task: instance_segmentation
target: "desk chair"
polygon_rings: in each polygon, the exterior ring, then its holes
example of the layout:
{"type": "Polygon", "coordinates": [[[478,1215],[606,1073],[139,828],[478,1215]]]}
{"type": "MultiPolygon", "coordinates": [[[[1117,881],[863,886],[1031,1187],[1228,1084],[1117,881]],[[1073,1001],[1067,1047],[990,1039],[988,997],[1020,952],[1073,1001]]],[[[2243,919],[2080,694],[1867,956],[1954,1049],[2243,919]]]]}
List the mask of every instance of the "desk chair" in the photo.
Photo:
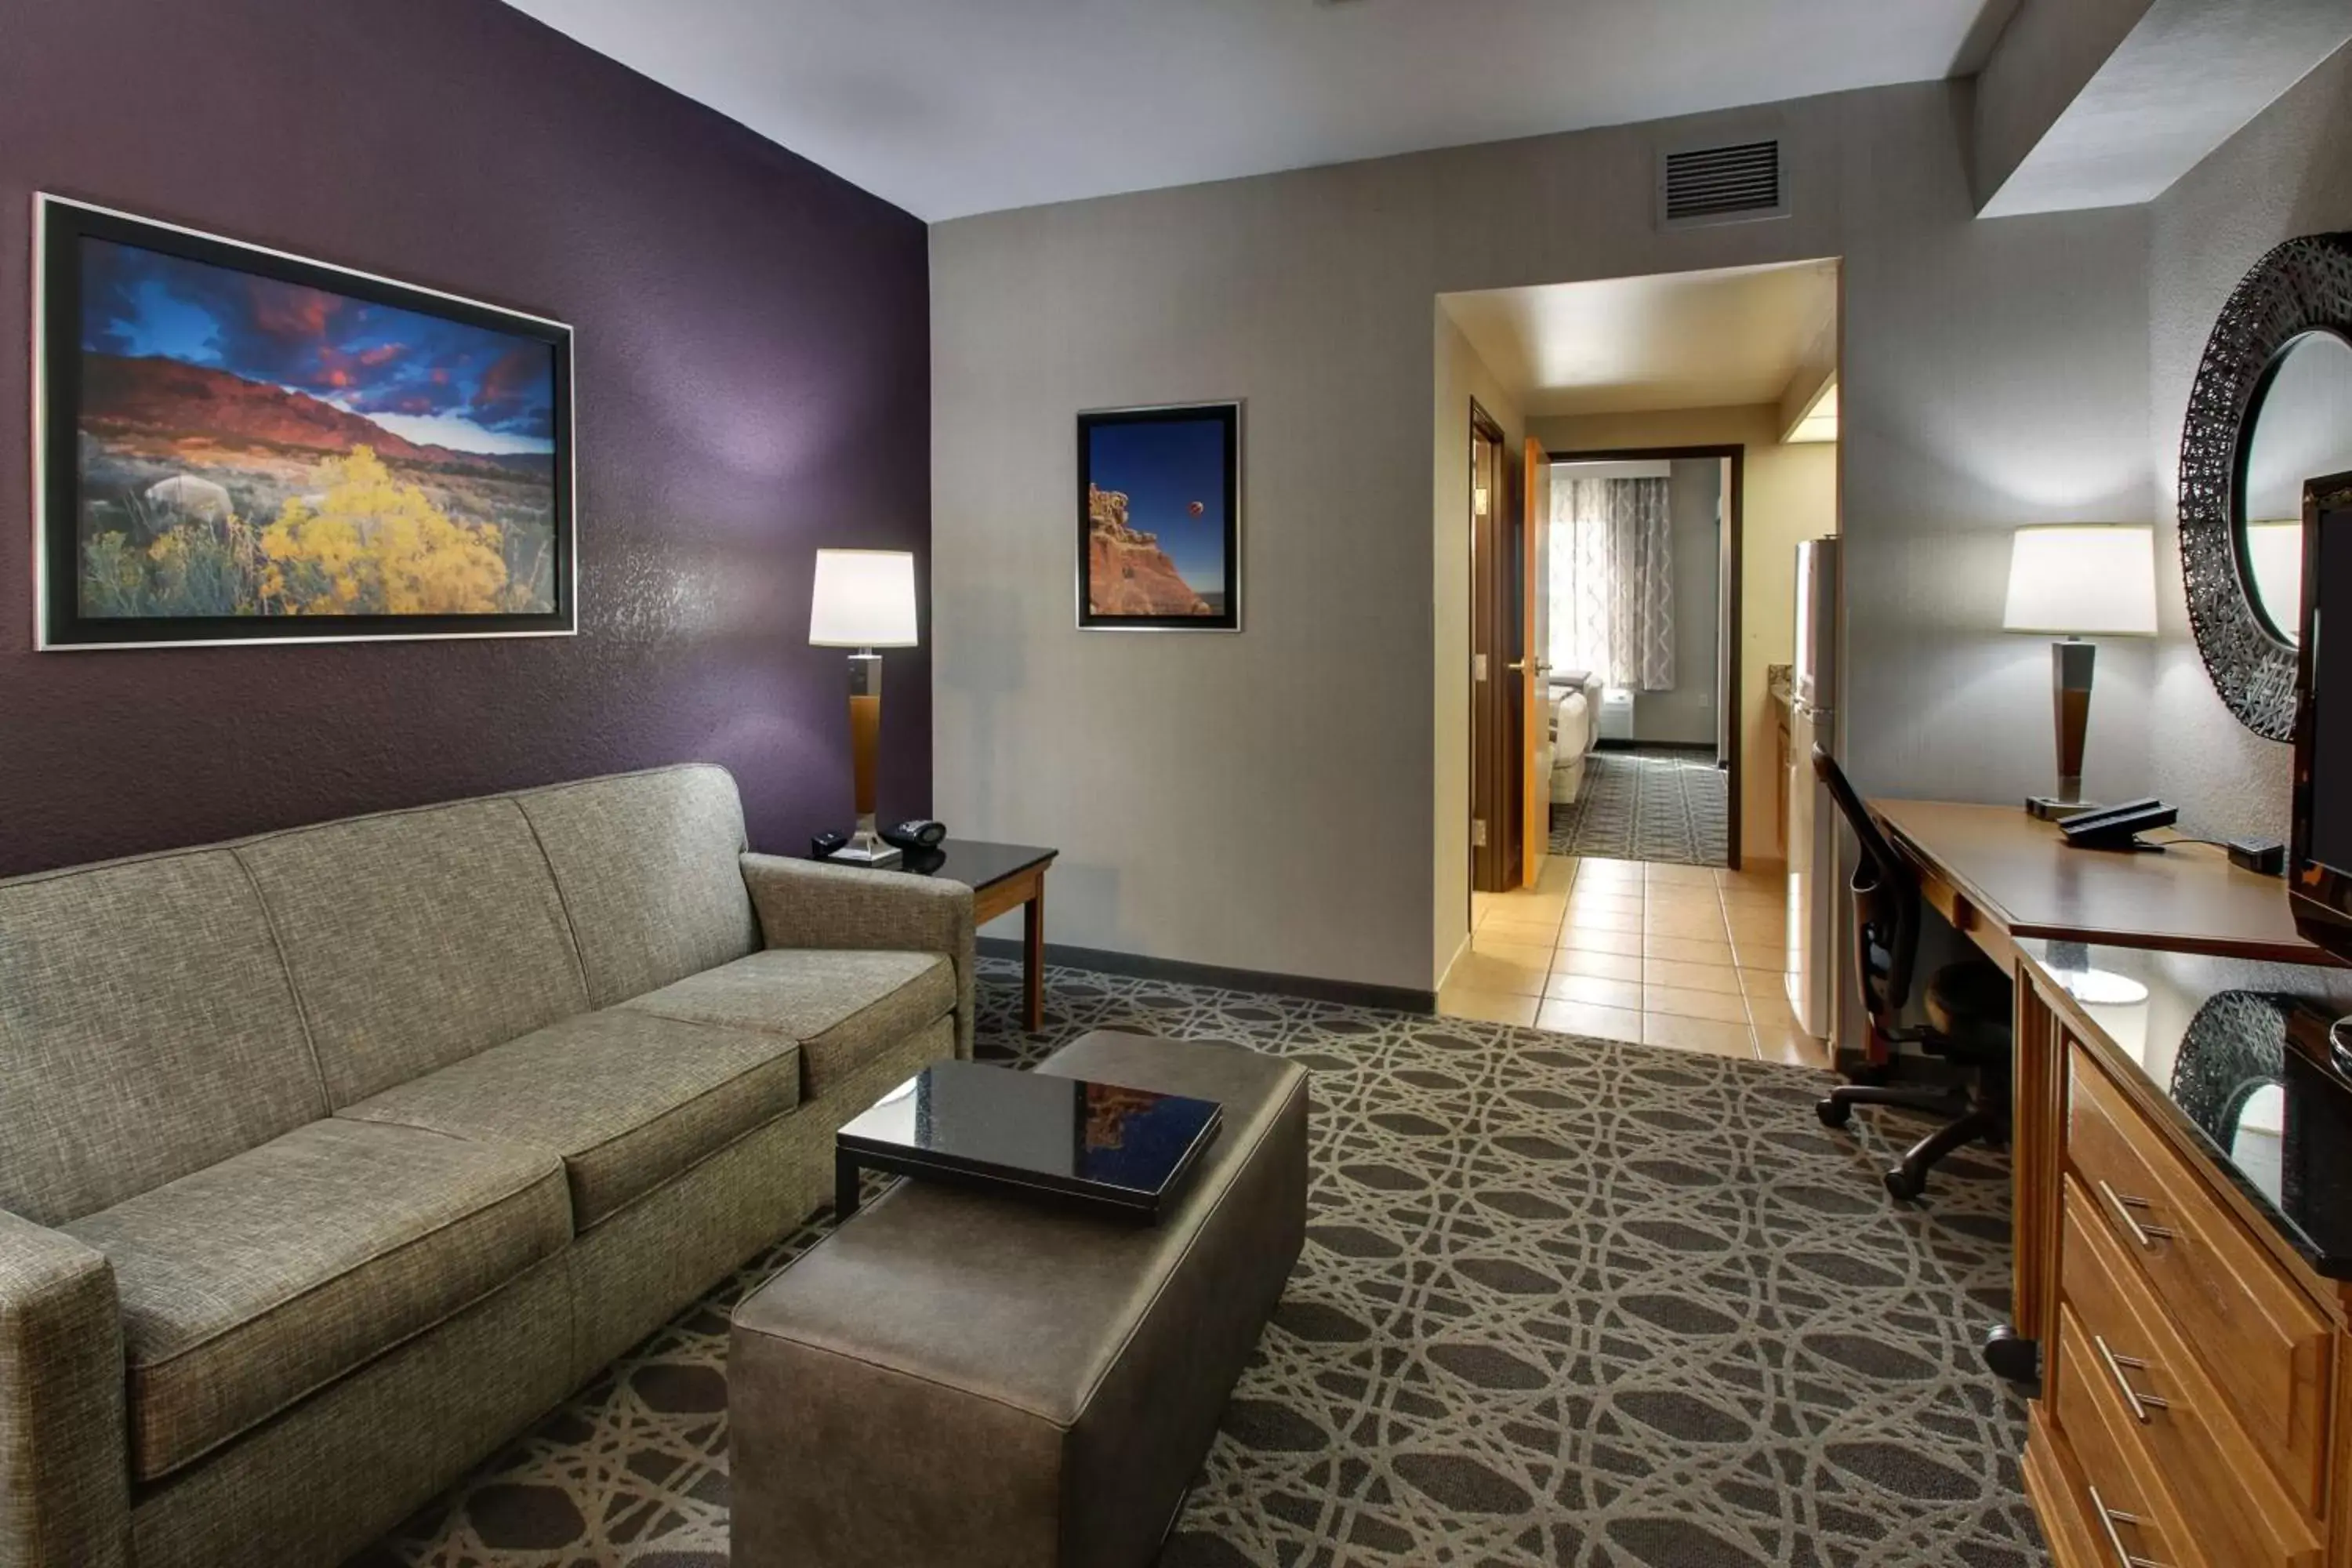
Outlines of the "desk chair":
{"type": "Polygon", "coordinates": [[[1863,855],[1851,884],[1856,921],[1854,965],[1871,1032],[1870,1058],[1882,1061],[1896,1044],[1915,1044],[1927,1055],[1946,1059],[1974,1079],[1943,1090],[1859,1082],[1837,1086],[1816,1108],[1823,1124],[1843,1128],[1857,1105],[1885,1106],[1949,1116],[1951,1120],[1917,1142],[1884,1178],[1888,1193],[1906,1202],[1922,1195],[1927,1171],[1948,1154],[1979,1139],[1998,1145],[2008,1139],[2012,1097],[2011,993],[2009,979],[1996,964],[1979,959],[1938,969],[1926,985],[1927,1026],[1905,1026],[1899,1020],[1911,994],[1919,933],[1921,902],[1916,877],[1885,837],[1835,761],[1818,745],[1812,752],[1813,768],[1858,838],[1863,855]]]}

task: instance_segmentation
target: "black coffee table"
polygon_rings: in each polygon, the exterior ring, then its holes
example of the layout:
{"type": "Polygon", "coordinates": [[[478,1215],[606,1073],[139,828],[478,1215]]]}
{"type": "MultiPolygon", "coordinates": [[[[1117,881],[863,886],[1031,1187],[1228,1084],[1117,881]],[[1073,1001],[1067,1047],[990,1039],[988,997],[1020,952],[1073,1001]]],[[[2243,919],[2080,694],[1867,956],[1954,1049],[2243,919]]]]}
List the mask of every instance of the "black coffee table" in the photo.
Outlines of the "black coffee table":
{"type": "Polygon", "coordinates": [[[1211,1101],[952,1058],[929,1066],[840,1129],[836,1135],[836,1220],[845,1219],[858,1209],[860,1170],[871,1169],[986,1191],[1009,1192],[1101,1215],[1155,1222],[1219,1133],[1223,1110],[1211,1101]]]}

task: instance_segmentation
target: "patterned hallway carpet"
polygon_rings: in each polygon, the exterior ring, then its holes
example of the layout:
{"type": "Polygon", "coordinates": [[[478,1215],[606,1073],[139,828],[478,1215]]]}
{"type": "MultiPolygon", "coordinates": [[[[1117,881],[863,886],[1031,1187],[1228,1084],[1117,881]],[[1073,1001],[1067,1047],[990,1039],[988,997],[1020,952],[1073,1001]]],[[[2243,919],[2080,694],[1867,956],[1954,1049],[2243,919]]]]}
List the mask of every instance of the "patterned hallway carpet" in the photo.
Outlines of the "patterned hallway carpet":
{"type": "Polygon", "coordinates": [[[1552,807],[1549,852],[1619,859],[1716,866],[1727,865],[1727,776],[1705,752],[1659,748],[1600,750],[1591,754],[1578,802],[1552,807]]]}
{"type": "MultiPolygon", "coordinates": [[[[982,1054],[1023,1062],[1091,1027],[1240,1040],[1313,1070],[1315,1173],[1309,1240],[1286,1300],[1238,1389],[1161,1568],[2038,1568],[2046,1562],[2020,1486],[2024,1405],[1978,1367],[1975,1342],[2007,1310],[2007,1173],[1990,1157],[1948,1162],[1921,1207],[1891,1206],[1876,1180],[1906,1128],[1857,1117],[1858,1142],[1823,1131],[1810,1108],[1824,1079],[1812,1072],[1500,1026],[1054,970],[1045,1034],[1018,1033],[1013,967],[983,961],[982,1054]]],[[[371,1568],[720,1568],[728,1561],[724,1335],[730,1303],[824,1234],[822,1215],[649,1340],[567,1405],[358,1560],[371,1568]]]]}

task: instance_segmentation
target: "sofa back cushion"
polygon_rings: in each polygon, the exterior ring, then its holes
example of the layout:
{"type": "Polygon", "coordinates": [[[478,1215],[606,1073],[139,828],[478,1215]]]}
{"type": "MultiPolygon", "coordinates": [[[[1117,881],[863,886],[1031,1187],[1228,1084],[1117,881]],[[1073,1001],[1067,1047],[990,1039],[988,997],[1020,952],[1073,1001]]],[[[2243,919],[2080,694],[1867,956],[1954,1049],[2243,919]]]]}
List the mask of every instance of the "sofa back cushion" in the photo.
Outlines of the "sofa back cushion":
{"type": "Polygon", "coordinates": [[[515,797],[538,834],[576,935],[592,1006],[604,1007],[746,955],[760,947],[757,922],[739,864],[747,843],[740,796],[730,773],[717,765],[698,764],[600,779],[524,793],[515,797]]]}
{"type": "Polygon", "coordinates": [[[237,846],[276,926],[315,1046],[329,1103],[336,1110],[588,1008],[586,990],[556,885],[530,824],[515,799],[506,796],[347,820],[261,837],[237,846]]]}
{"type": "Polygon", "coordinates": [[[321,1081],[263,903],[232,851],[220,847],[149,858],[0,883],[0,1207],[40,1225],[62,1225],[236,1154],[328,1113],[321,1081]]]}

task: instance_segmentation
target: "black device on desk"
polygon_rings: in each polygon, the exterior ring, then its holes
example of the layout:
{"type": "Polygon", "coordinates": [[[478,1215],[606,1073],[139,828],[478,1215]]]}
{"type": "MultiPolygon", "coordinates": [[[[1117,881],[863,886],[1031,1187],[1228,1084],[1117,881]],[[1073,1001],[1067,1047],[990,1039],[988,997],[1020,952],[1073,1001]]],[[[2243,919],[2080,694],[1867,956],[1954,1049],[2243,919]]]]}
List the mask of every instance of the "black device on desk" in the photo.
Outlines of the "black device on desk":
{"type": "Polygon", "coordinates": [[[2078,847],[2116,850],[2160,849],[2162,846],[2144,843],[2137,837],[2139,833],[2176,824],[2180,812],[2154,796],[2099,808],[2064,817],[2059,825],[2069,845],[2078,847]]]}
{"type": "Polygon", "coordinates": [[[895,825],[882,827],[877,831],[884,841],[904,850],[935,848],[948,834],[944,824],[931,819],[909,819],[895,825]]]}
{"type": "MultiPolygon", "coordinates": [[[[947,829],[942,823],[930,819],[911,819],[878,829],[878,837],[909,855],[929,861],[928,865],[909,861],[906,868],[925,871],[937,869],[943,859],[936,848],[946,837],[947,829]]],[[[848,836],[831,829],[815,834],[811,840],[811,858],[826,859],[849,841],[848,836]]]]}

